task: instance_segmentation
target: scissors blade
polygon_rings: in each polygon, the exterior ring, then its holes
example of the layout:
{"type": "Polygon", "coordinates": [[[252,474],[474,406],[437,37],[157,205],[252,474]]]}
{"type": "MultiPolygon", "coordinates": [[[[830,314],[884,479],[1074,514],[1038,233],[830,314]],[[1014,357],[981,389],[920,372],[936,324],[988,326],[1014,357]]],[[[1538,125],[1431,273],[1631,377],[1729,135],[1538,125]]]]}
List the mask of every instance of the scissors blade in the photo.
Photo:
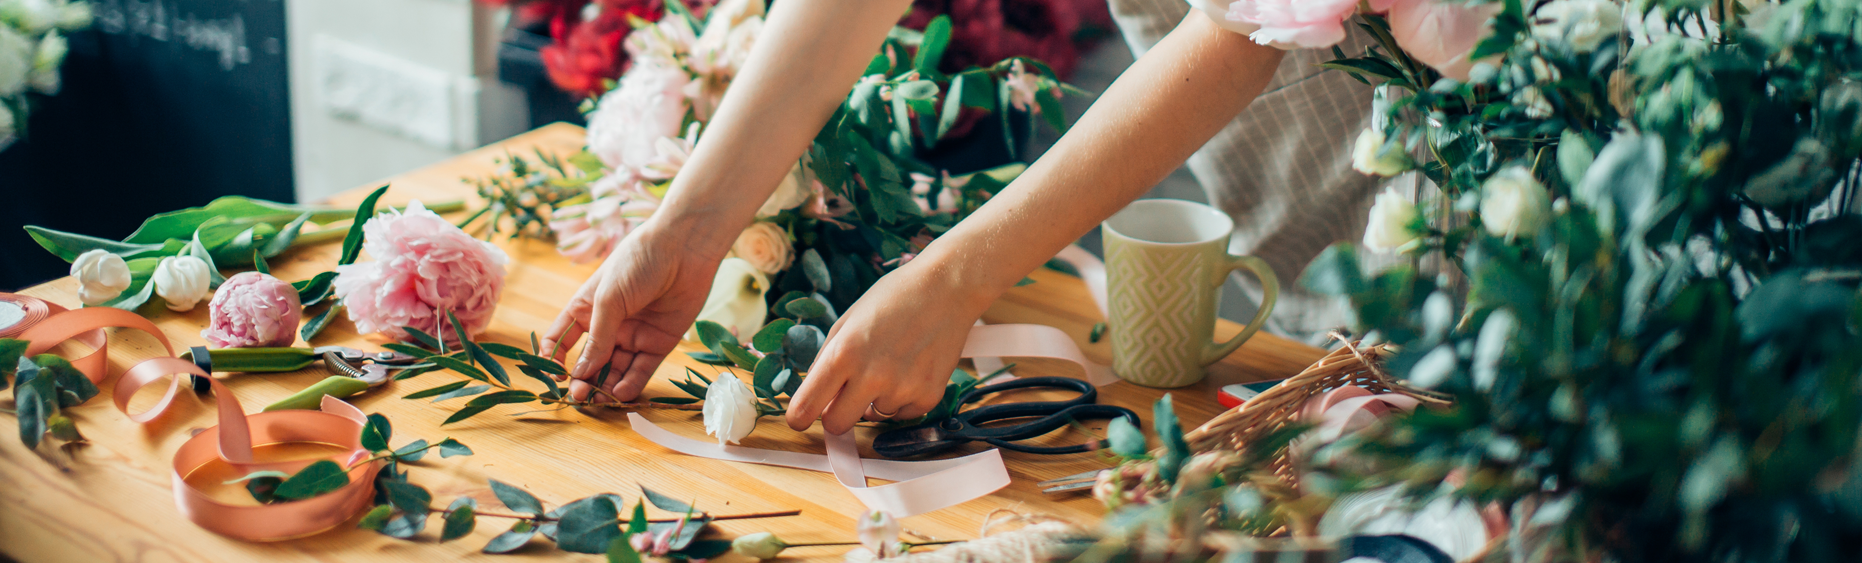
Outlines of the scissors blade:
{"type": "Polygon", "coordinates": [[[1098,476],[1106,470],[1092,470],[1081,473],[1039,482],[1036,486],[1043,487],[1064,487],[1076,485],[1083,482],[1089,486],[1097,480],[1098,476]]]}
{"type": "Polygon", "coordinates": [[[1090,489],[1097,483],[1094,481],[1082,481],[1079,482],[1045,488],[1042,492],[1046,494],[1056,494],[1086,490],[1090,489]]]}

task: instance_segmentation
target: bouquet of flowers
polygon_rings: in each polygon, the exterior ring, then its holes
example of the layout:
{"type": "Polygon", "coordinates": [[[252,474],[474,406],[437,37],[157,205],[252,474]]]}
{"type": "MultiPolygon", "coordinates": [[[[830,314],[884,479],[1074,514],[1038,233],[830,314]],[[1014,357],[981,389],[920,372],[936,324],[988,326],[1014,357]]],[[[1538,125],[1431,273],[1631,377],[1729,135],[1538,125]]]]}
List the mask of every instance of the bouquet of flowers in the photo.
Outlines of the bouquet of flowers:
{"type": "Polygon", "coordinates": [[[88,4],[63,0],[0,0],[0,151],[4,149],[25,132],[30,105],[28,94],[55,95],[60,89],[59,69],[68,50],[67,41],[62,34],[88,27],[92,17],[88,4]]]}
{"type": "MultiPolygon", "coordinates": [[[[1006,120],[1011,108],[1038,114],[1058,130],[1067,126],[1057,100],[1068,90],[1047,65],[1031,59],[1013,58],[947,75],[937,69],[954,33],[949,18],[937,18],[921,34],[898,29],[877,54],[850,95],[733,246],[733,261],[720,270],[720,279],[741,275],[759,289],[753,299],[772,301],[740,315],[724,315],[725,301],[708,304],[702,317],[748,333],[763,325],[765,306],[792,292],[815,295],[824,304],[845,308],[885,272],[910,259],[936,236],[976,209],[1020,171],[1020,164],[966,175],[939,170],[913,156],[916,148],[935,146],[966,113],[979,112],[1006,120]]],[[[586,151],[566,158],[509,159],[507,173],[476,181],[489,206],[461,223],[482,232],[554,238],[561,252],[577,262],[597,262],[653,212],[689,154],[762,27],[762,0],[732,0],[713,7],[703,19],[674,2],[655,23],[640,22],[625,44],[635,63],[616,87],[592,105],[586,151]]]]}
{"type": "MultiPolygon", "coordinates": [[[[940,70],[951,72],[1019,55],[1048,61],[1063,77],[1069,74],[1081,50],[1112,28],[1107,4],[1101,0],[919,0],[901,23],[902,27],[921,32],[938,16],[948,16],[958,24],[952,49],[940,70]]],[[[597,96],[614,87],[614,83],[633,63],[632,55],[622,47],[641,22],[656,23],[667,7],[663,0],[481,0],[492,5],[511,5],[519,22],[547,22],[554,43],[540,53],[551,80],[563,90],[577,96],[597,96]]],[[[702,17],[716,0],[694,0],[678,6],[702,17]]]]}

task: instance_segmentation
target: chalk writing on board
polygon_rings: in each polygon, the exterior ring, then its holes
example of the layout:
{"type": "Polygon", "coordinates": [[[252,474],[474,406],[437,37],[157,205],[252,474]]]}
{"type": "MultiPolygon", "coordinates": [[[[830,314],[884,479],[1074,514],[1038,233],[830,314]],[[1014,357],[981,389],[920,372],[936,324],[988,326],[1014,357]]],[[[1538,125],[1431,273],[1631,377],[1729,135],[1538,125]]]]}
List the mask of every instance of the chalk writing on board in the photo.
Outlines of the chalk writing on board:
{"type": "MultiPolygon", "coordinates": [[[[243,16],[235,13],[230,18],[203,18],[161,0],[145,2],[136,0],[101,0],[93,3],[97,27],[103,33],[177,44],[193,50],[217,54],[222,69],[228,71],[253,61],[243,16]]],[[[278,38],[265,38],[266,50],[276,55],[278,38]]]]}

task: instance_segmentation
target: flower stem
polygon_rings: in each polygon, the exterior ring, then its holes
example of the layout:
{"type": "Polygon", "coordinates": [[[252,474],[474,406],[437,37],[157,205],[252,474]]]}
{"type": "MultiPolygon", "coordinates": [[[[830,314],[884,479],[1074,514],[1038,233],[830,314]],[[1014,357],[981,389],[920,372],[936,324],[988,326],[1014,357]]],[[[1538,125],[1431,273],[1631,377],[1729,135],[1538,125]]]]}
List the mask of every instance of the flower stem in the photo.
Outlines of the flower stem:
{"type": "MultiPolygon", "coordinates": [[[[347,235],[348,228],[332,228],[325,226],[315,231],[301,234],[292,243],[291,247],[297,247],[341,240],[347,235]]],[[[431,204],[426,207],[436,213],[448,213],[463,210],[466,205],[464,200],[453,200],[431,204]]],[[[405,208],[394,208],[398,210],[405,208]]]]}
{"type": "MultiPolygon", "coordinates": [[[[796,516],[801,514],[801,510],[784,511],[717,516],[710,517],[714,521],[755,519],[766,518],[796,516]]],[[[539,515],[524,515],[504,513],[479,511],[475,510],[474,515],[480,517],[489,517],[546,522],[558,521],[558,518],[539,515]]],[[[647,520],[651,523],[669,523],[680,522],[683,518],[659,518],[647,520]]],[[[449,511],[443,508],[429,508],[429,513],[444,513],[449,511]]],[[[630,523],[629,519],[615,519],[615,523],[623,524],[630,523]]],[[[703,518],[702,514],[693,517],[703,518]]]]}

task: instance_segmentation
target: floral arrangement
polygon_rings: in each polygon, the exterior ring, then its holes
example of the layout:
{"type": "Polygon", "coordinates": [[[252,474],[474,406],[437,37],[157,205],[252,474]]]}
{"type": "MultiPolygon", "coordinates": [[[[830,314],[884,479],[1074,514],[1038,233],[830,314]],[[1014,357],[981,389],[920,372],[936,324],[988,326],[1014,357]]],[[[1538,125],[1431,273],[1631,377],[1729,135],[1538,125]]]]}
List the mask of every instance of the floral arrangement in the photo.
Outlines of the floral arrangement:
{"type": "MultiPolygon", "coordinates": [[[[1067,126],[1057,100],[1069,90],[1043,62],[1013,58],[947,75],[937,69],[953,43],[953,23],[937,17],[920,33],[893,33],[836,114],[735,243],[732,255],[761,274],[750,276],[766,301],[760,312],[791,291],[812,294],[829,307],[846,307],[884,273],[910,259],[936,236],[969,214],[1020,172],[1020,164],[959,176],[937,169],[914,156],[918,147],[933,147],[966,116],[981,112],[1007,121],[1010,108],[1036,113],[1057,130],[1067,126]]],[[[555,239],[559,251],[577,262],[597,262],[656,209],[761,29],[761,0],[730,0],[713,7],[703,20],[673,2],[662,17],[629,35],[624,46],[635,62],[614,89],[601,97],[590,114],[587,151],[565,158],[509,159],[508,173],[476,181],[489,205],[461,224],[481,232],[555,239]]],[[[764,315],[744,317],[700,316],[740,330],[742,336],[763,325],[764,315]]],[[[726,267],[719,276],[744,274],[726,267]]]]}
{"type": "Polygon", "coordinates": [[[64,0],[2,0],[0,4],[0,151],[4,149],[25,132],[31,107],[30,93],[52,96],[60,90],[61,82],[58,70],[68,52],[68,43],[63,34],[87,28],[93,18],[89,4],[64,0]]]}
{"type": "MultiPolygon", "coordinates": [[[[1102,560],[1154,549],[1205,530],[1307,532],[1300,522],[1348,492],[1396,486],[1414,499],[1465,499],[1507,521],[1506,536],[1483,556],[1489,561],[1838,561],[1859,549],[1862,473],[1852,469],[1861,417],[1862,256],[1849,250],[1862,226],[1853,209],[1862,157],[1861,4],[1853,0],[1796,0],[1768,3],[1571,0],[1456,3],[1402,0],[1289,12],[1276,0],[1239,0],[1225,17],[1259,25],[1255,40],[1322,48],[1338,41],[1345,23],[1365,28],[1379,45],[1354,57],[1342,52],[1328,66],[1377,83],[1378,124],[1357,138],[1354,167],[1371,175],[1422,174],[1437,187],[1416,201],[1392,191],[1378,197],[1362,245],[1338,243],[1319,256],[1301,278],[1305,288],[1350,299],[1364,334],[1399,347],[1385,368],[1416,386],[1452,395],[1455,405],[1388,419],[1324,445],[1304,444],[1299,491],[1246,477],[1259,466],[1235,461],[1213,482],[1194,477],[1160,421],[1158,453],[1133,446],[1136,429],[1111,429],[1114,450],[1134,461],[1101,479],[1102,496],[1119,508],[1102,531],[1109,538],[1152,538],[1108,543],[1085,560],[1102,560]],[[1380,273],[1362,271],[1359,248],[1408,259],[1380,273]],[[1216,491],[1191,502],[1186,488],[1216,491]]],[[[1286,443],[1269,439],[1252,450],[1271,453],[1286,443]]]]}
{"type": "MultiPolygon", "coordinates": [[[[937,16],[947,16],[958,23],[951,53],[940,70],[950,72],[1013,57],[1029,57],[1047,61],[1064,77],[1069,75],[1081,51],[1112,28],[1106,3],[1096,0],[919,0],[900,23],[905,30],[924,31],[937,16]]],[[[481,0],[490,5],[510,6],[518,23],[546,21],[553,43],[539,52],[552,83],[578,98],[602,95],[635,63],[635,55],[622,47],[641,23],[656,23],[670,6],[661,0],[481,0]]],[[[678,6],[703,17],[716,0],[695,0],[678,6]]]]}

